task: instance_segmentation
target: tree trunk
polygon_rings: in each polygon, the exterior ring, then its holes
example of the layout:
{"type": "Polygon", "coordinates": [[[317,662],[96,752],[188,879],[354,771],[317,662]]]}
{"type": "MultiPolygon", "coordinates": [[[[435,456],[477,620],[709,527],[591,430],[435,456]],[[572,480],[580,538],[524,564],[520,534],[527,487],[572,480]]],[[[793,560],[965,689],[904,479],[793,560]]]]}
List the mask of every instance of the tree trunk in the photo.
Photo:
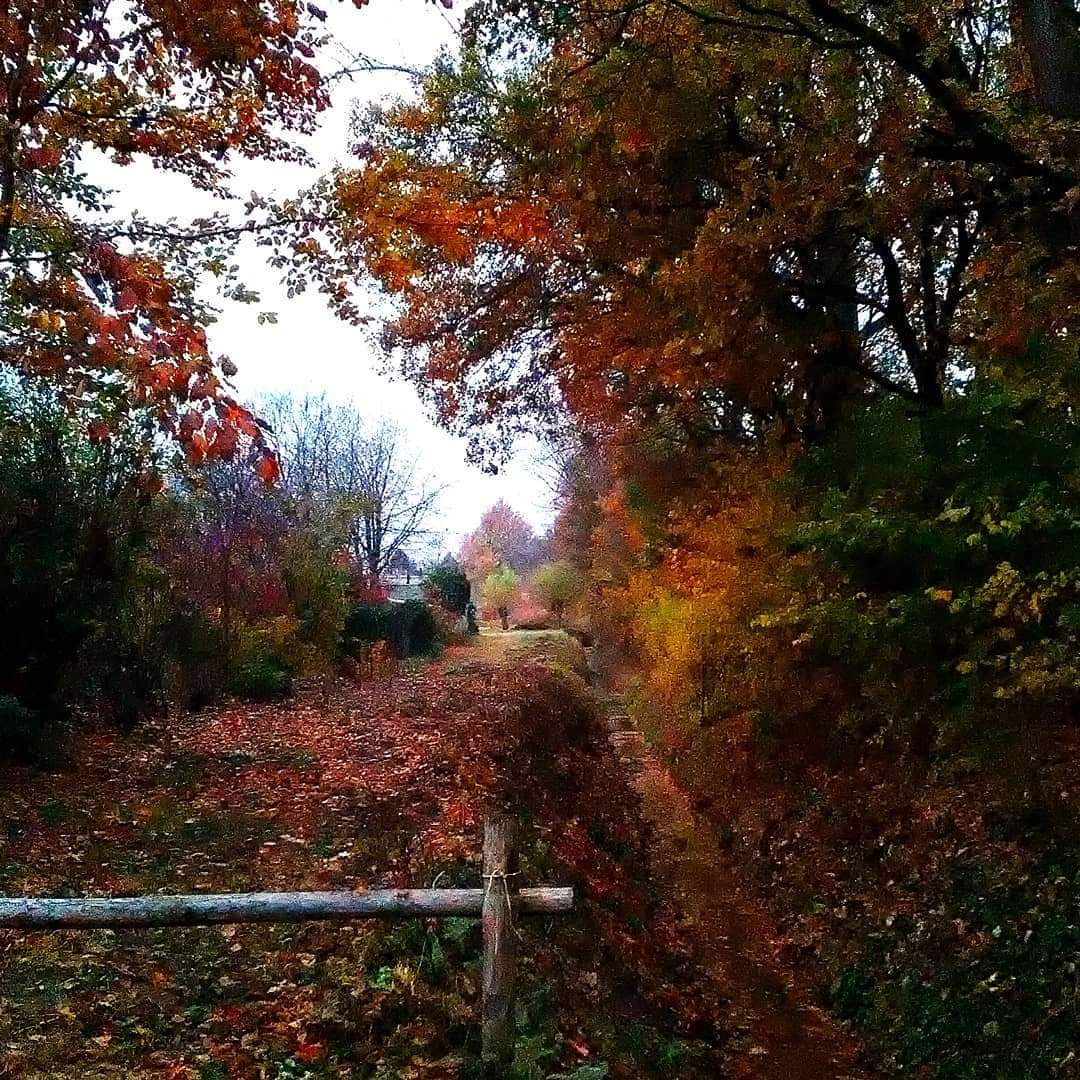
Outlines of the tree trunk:
{"type": "Polygon", "coordinates": [[[1073,4],[1065,0],[1019,0],[1023,45],[1029,61],[1035,97],[1040,107],[1049,115],[1058,119],[1080,119],[1080,23],[1073,4]]]}
{"type": "MultiPolygon", "coordinates": [[[[1058,120],[1080,120],[1080,19],[1071,0],[1015,0],[1012,10],[1014,27],[1019,15],[1019,36],[1026,54],[1036,103],[1049,116],[1058,120]]],[[[1051,249],[1057,251],[1063,244],[1080,242],[1080,203],[1067,210],[1067,229],[1061,229],[1052,219],[1041,224],[1051,249]]],[[[1080,164],[1080,138],[1074,134],[1056,149],[1076,166],[1080,164]]]]}

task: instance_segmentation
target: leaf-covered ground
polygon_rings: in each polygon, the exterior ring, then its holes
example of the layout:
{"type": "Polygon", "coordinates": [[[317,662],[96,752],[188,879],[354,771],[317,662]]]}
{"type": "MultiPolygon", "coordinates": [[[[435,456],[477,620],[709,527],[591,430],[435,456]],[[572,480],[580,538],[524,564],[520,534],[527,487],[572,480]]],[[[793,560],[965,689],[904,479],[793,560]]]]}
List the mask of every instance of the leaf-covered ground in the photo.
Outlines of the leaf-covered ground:
{"type": "MultiPolygon", "coordinates": [[[[492,665],[467,654],[365,687],[340,682],[324,710],[316,692],[280,705],[232,705],[150,726],[127,738],[106,730],[84,736],[72,750],[72,767],[50,774],[12,771],[0,796],[0,889],[8,895],[80,895],[477,884],[480,816],[486,803],[512,803],[525,825],[520,868],[524,880],[574,883],[581,898],[574,916],[524,926],[516,1077],[717,1076],[724,1043],[715,989],[693,967],[676,919],[649,878],[645,833],[637,807],[581,687],[541,666],[519,663],[492,665]]],[[[180,1079],[467,1076],[476,1070],[479,936],[475,920],[453,920],[52,933],[0,932],[0,1077],[158,1077],[180,1079]]]]}

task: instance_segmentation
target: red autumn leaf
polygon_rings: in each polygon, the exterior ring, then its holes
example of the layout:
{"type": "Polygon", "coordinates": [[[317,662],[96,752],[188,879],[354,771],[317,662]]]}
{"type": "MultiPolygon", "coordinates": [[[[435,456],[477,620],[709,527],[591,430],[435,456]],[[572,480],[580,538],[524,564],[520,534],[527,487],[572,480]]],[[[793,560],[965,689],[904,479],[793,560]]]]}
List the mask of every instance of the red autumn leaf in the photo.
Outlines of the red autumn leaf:
{"type": "Polygon", "coordinates": [[[189,409],[182,418],[179,427],[179,434],[182,441],[189,441],[197,430],[203,426],[204,419],[202,414],[194,409],[189,409]]]}
{"type": "Polygon", "coordinates": [[[268,452],[262,454],[259,458],[256,464],[256,472],[260,479],[268,485],[275,483],[280,475],[280,467],[276,457],[272,454],[268,452]]]}
{"type": "Polygon", "coordinates": [[[312,1063],[319,1060],[325,1055],[326,1049],[322,1043],[316,1042],[308,1042],[302,1039],[297,1045],[295,1053],[296,1058],[305,1063],[312,1063]]]}

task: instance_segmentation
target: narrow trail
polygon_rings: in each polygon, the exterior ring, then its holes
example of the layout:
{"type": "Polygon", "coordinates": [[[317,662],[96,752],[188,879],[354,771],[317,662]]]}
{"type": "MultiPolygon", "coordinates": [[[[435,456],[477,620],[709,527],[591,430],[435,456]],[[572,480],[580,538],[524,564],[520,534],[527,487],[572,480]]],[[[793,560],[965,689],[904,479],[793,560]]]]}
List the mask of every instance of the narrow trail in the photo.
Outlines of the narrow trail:
{"type": "Polygon", "coordinates": [[[700,961],[720,975],[730,999],[737,1061],[734,1075],[755,1080],[864,1080],[868,1075],[856,1066],[858,1048],[853,1039],[803,993],[769,947],[774,937],[768,915],[744,895],[727,854],[721,850],[708,828],[700,824],[688,798],[633,725],[619,696],[607,695],[607,706],[612,742],[625,766],[635,774],[644,812],[655,828],[657,867],[672,879],[680,906],[697,932],[700,961]]]}

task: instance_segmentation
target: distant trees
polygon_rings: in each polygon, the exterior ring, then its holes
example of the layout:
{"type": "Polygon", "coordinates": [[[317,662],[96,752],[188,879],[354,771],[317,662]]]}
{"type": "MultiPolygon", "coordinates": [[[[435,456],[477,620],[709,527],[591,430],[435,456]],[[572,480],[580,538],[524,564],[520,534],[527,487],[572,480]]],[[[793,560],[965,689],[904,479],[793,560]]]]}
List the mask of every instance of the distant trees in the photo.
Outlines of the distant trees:
{"type": "Polygon", "coordinates": [[[510,611],[523,597],[522,581],[544,560],[545,541],[536,535],[528,521],[501,498],[483,514],[477,528],[463,540],[459,554],[459,562],[477,588],[482,607],[497,616],[503,629],[508,629],[510,611]]]}
{"type": "Polygon", "coordinates": [[[483,514],[477,528],[464,539],[459,552],[459,560],[474,581],[482,581],[490,571],[500,566],[510,567],[520,574],[528,574],[542,559],[542,545],[528,521],[501,498],[483,514]]]}
{"type": "Polygon", "coordinates": [[[400,429],[389,420],[381,420],[350,446],[351,453],[345,458],[340,495],[348,526],[350,549],[355,559],[364,566],[371,581],[381,579],[393,561],[405,553],[409,546],[430,538],[432,519],[444,489],[419,473],[417,456],[407,450],[400,429]]]}
{"type": "MultiPolygon", "coordinates": [[[[76,416],[56,395],[13,377],[0,384],[0,606],[8,616],[0,627],[0,749],[35,754],[50,732],[84,709],[111,716],[125,728],[172,701],[197,708],[227,690],[244,696],[275,697],[287,693],[296,676],[328,675],[338,657],[344,623],[357,582],[377,580],[389,567],[408,561],[407,547],[427,535],[438,489],[424,483],[397,430],[387,423],[364,426],[353,409],[317,399],[277,399],[269,410],[280,433],[282,480],[269,484],[245,456],[206,459],[198,465],[154,437],[155,421],[142,413],[90,399],[76,416]]],[[[448,576],[443,583],[451,602],[460,605],[460,595],[448,576]]]]}
{"type": "Polygon", "coordinates": [[[353,405],[334,403],[324,397],[280,395],[267,400],[264,412],[276,442],[281,462],[283,486],[295,501],[299,515],[335,523],[342,529],[349,553],[371,583],[377,582],[415,546],[432,538],[432,522],[444,489],[422,473],[416,455],[409,451],[399,428],[389,419],[366,422],[353,405]]]}

